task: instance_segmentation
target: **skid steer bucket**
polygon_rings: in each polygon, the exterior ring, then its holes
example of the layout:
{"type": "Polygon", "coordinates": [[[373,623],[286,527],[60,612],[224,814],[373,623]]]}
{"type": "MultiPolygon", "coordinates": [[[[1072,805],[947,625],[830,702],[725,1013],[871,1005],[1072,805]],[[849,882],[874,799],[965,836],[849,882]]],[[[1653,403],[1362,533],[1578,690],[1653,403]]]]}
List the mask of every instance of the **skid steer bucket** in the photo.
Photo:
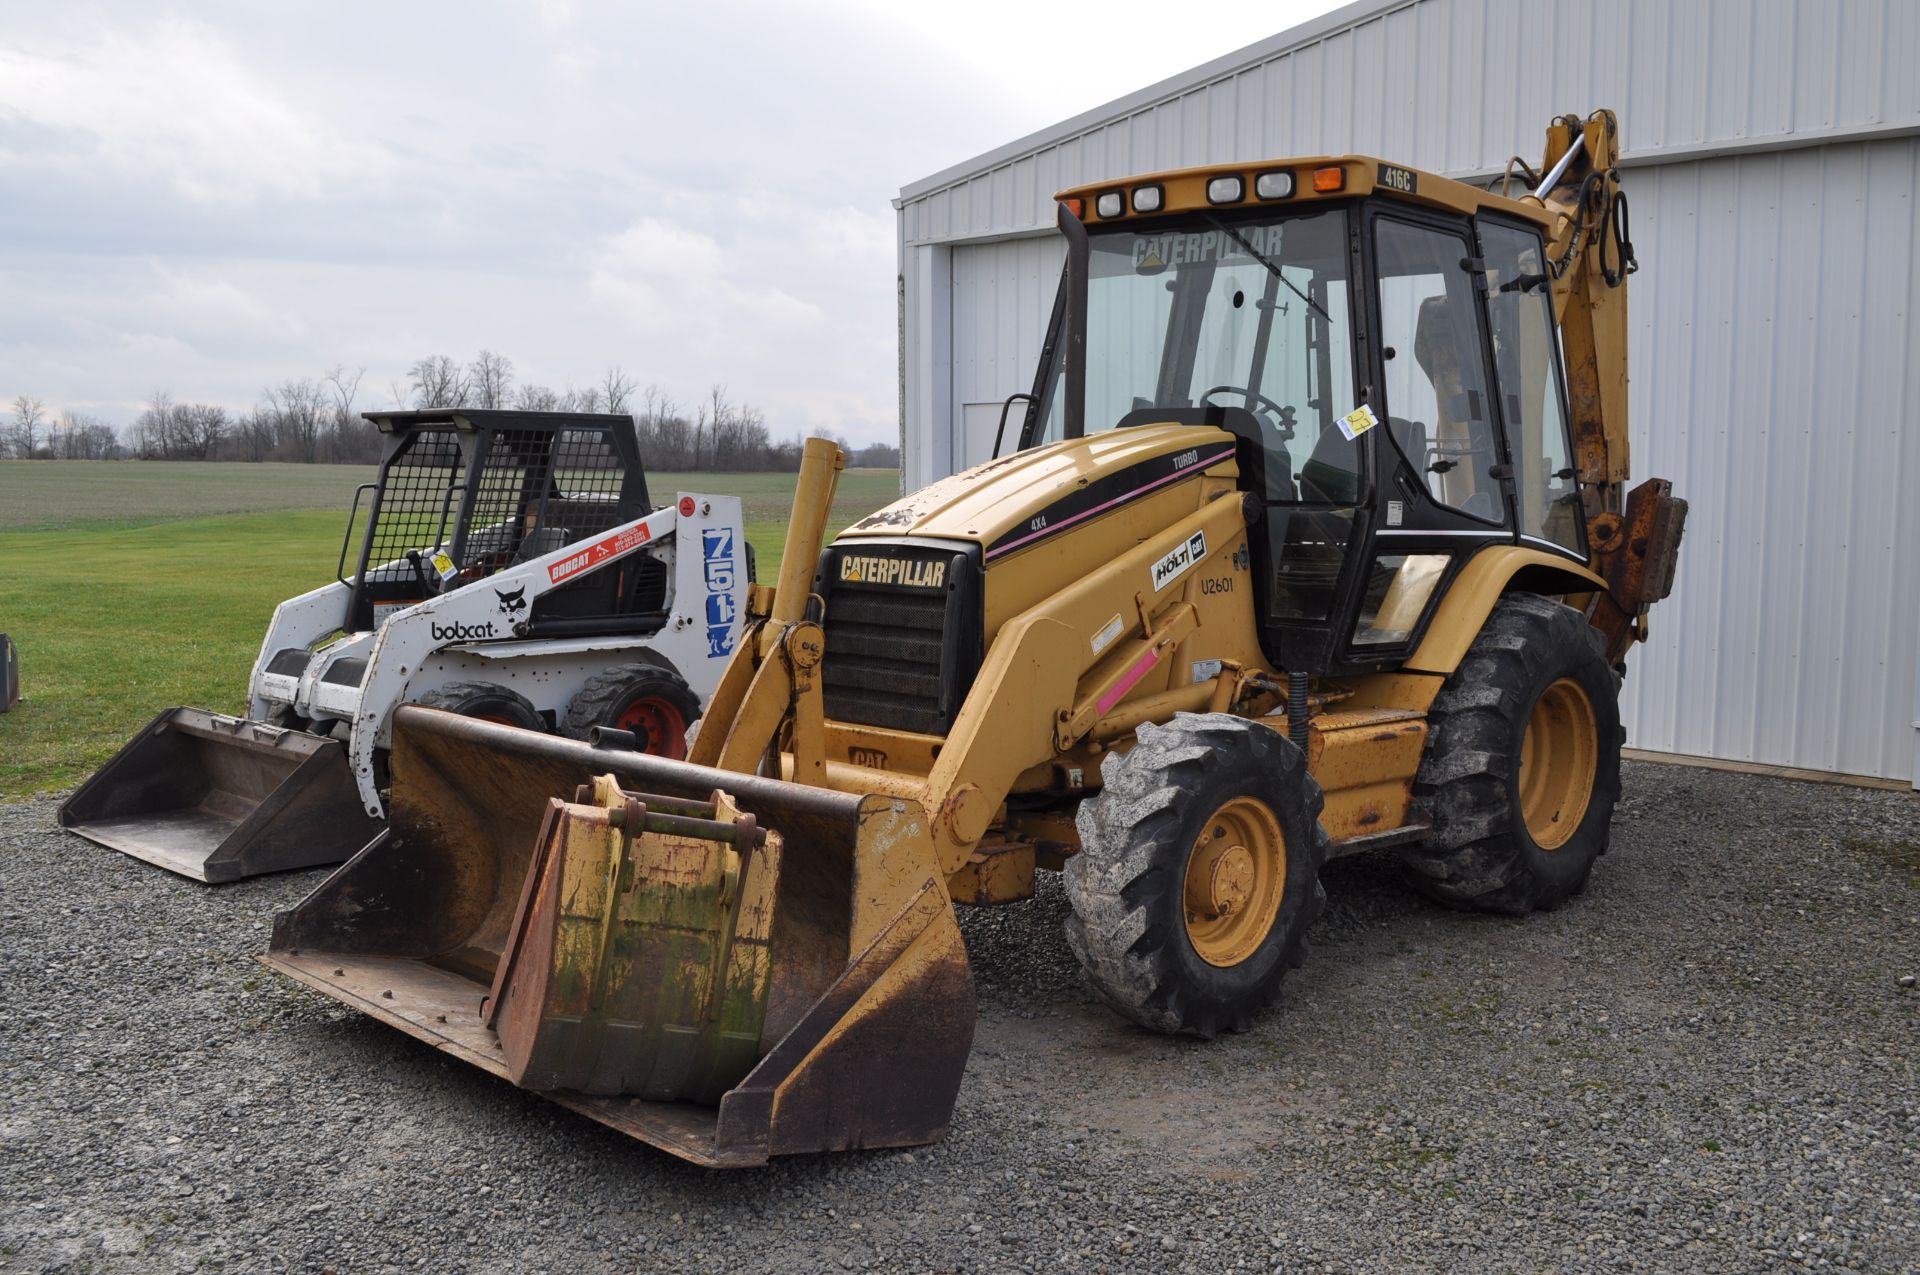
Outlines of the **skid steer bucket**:
{"type": "Polygon", "coordinates": [[[758,1165],[777,1154],[923,1144],[944,1136],[971,1043],[976,1009],[964,948],[918,803],[877,796],[857,796],[611,749],[412,706],[395,713],[389,828],[292,910],[276,916],[267,966],[489,1071],[699,1165],[758,1165]]]}
{"type": "Polygon", "coordinates": [[[211,883],[343,861],[365,845],[383,826],[364,811],[341,744],[336,740],[182,706],[162,712],[60,806],[58,822],[83,837],[185,876],[211,883]]]}

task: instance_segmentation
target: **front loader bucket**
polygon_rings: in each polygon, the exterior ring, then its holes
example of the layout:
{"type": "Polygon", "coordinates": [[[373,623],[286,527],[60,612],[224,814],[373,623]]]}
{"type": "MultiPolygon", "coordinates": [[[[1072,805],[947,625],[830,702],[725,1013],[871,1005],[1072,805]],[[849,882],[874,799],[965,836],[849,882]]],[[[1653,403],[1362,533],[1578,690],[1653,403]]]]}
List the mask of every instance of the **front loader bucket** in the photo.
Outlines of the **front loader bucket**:
{"type": "Polygon", "coordinates": [[[182,875],[210,883],[339,862],[351,856],[382,828],[382,823],[365,812],[341,743],[332,739],[181,706],[161,713],[60,805],[58,822],[81,836],[182,875]]]}
{"type": "Polygon", "coordinates": [[[707,1166],[759,1165],[776,1154],[924,1144],[944,1136],[971,1043],[976,1009],[964,948],[918,803],[818,789],[588,744],[415,707],[395,714],[389,829],[276,922],[266,965],[465,1060],[683,1158],[707,1166]]]}

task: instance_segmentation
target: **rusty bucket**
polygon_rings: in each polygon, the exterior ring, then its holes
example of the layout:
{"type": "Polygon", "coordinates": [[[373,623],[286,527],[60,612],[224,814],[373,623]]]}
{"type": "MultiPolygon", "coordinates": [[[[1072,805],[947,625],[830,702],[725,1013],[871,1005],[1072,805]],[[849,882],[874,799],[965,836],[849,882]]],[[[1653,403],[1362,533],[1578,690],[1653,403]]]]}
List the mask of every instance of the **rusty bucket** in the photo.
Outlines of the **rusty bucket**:
{"type": "Polygon", "coordinates": [[[266,965],[452,1054],[685,1159],[709,1166],[759,1165],[775,1154],[925,1144],[944,1135],[969,1051],[976,1010],[964,948],[918,804],[887,797],[852,795],[651,757],[410,706],[395,714],[389,828],[293,909],[277,916],[266,965]]]}

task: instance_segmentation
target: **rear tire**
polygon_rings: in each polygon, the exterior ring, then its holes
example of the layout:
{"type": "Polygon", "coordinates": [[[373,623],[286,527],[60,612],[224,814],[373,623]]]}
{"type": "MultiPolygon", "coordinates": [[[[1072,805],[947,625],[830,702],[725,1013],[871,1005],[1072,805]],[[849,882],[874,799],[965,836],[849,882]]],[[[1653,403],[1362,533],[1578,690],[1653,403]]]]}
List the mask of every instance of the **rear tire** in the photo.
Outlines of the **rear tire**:
{"type": "Polygon", "coordinates": [[[548,727],[531,701],[508,687],[486,682],[454,682],[424,693],[410,702],[424,707],[435,708],[474,718],[545,733],[548,727]]]}
{"type": "Polygon", "coordinates": [[[1318,821],[1324,800],[1299,747],[1269,727],[1227,714],[1180,714],[1166,725],[1143,724],[1130,751],[1103,761],[1103,791],[1082,803],[1077,820],[1083,849],[1067,862],[1063,878],[1072,909],[1065,934],[1093,989],[1117,1011],[1150,1030],[1207,1037],[1242,1029],[1277,998],[1284,973],[1304,960],[1306,931],[1325,905],[1319,874],[1330,844],[1318,821]]]}
{"type": "Polygon", "coordinates": [[[1612,813],[1620,791],[1618,679],[1605,658],[1603,640],[1580,612],[1543,596],[1522,593],[1503,598],[1428,712],[1430,737],[1413,793],[1434,824],[1428,841],[1401,851],[1407,879],[1417,890],[1446,905],[1514,915],[1555,908],[1584,889],[1594,863],[1607,847],[1612,813]]]}
{"type": "Polygon", "coordinates": [[[568,705],[561,727],[565,735],[584,740],[595,726],[612,727],[633,732],[643,752],[680,761],[688,755],[688,729],[702,714],[699,699],[678,672],[652,663],[632,663],[611,667],[589,679],[568,705]]]}

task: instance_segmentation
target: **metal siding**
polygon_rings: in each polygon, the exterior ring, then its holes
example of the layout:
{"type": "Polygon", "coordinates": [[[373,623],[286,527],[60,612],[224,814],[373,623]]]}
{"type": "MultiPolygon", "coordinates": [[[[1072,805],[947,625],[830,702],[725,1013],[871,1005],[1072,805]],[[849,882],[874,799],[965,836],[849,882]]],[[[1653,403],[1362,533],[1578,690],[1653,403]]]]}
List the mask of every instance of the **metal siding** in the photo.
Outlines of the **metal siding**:
{"type": "Polygon", "coordinates": [[[1511,153],[1536,154],[1541,126],[1556,111],[1611,104],[1624,123],[1636,244],[1646,268],[1635,278],[1631,351],[1635,475],[1669,475],[1694,507],[1676,596],[1656,611],[1651,642],[1635,655],[1623,702],[1638,747],[1913,779],[1920,750],[1920,577],[1909,561],[1920,539],[1920,428],[1914,427],[1920,330],[1914,327],[1916,139],[1825,141],[1868,130],[1920,131],[1920,5],[1908,0],[1558,0],[1418,0],[1351,7],[1345,26],[1318,24],[1131,97],[1109,117],[1084,117],[902,193],[900,221],[907,293],[909,481],[928,481],[952,463],[964,407],[1028,388],[1062,253],[1051,227],[1053,191],[1086,181],[1232,158],[1349,151],[1400,155],[1456,175],[1497,170],[1511,153]],[[951,333],[915,292],[934,276],[916,243],[1035,235],[951,250],[951,333]]]}
{"type": "Polygon", "coordinates": [[[1631,382],[1634,474],[1670,476],[1693,506],[1675,596],[1654,611],[1652,639],[1632,656],[1623,701],[1632,744],[1649,749],[1913,780],[1920,646],[1920,576],[1912,564],[1920,533],[1920,437],[1913,407],[1920,334],[1911,321],[1916,299],[1914,223],[1920,142],[1910,138],[1661,165],[1629,174],[1635,242],[1644,267],[1632,284],[1631,382]]]}

